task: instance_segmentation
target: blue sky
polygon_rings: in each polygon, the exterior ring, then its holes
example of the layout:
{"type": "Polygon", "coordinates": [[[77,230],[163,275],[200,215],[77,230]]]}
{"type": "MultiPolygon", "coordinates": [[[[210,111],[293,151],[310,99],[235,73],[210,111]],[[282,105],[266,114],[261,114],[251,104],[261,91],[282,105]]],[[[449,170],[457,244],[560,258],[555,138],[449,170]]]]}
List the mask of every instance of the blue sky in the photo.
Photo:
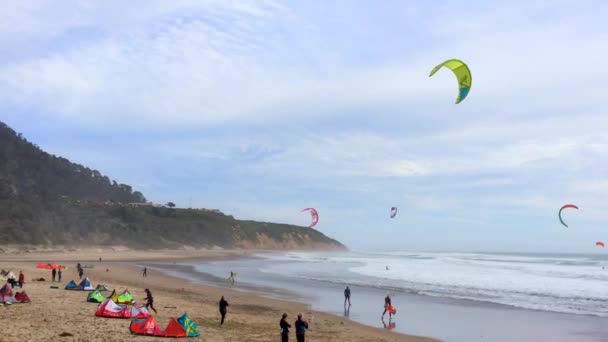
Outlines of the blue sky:
{"type": "Polygon", "coordinates": [[[593,252],[595,240],[608,240],[608,95],[606,60],[608,56],[608,3],[597,1],[436,2],[374,1],[208,1],[132,1],[127,8],[121,1],[63,2],[36,1],[5,4],[0,15],[0,118],[46,150],[98,170],[141,191],[152,201],[219,209],[240,218],[306,224],[308,219],[301,209],[316,206],[321,217],[318,229],[356,249],[469,250],[593,252]],[[428,74],[436,64],[451,57],[466,60],[473,72],[473,87],[467,100],[454,106],[457,89],[453,75],[444,70],[429,79],[428,74]],[[560,227],[556,210],[564,203],[577,203],[581,210],[567,213],[571,228],[560,227]],[[388,218],[391,205],[401,208],[396,220],[388,218]]]}

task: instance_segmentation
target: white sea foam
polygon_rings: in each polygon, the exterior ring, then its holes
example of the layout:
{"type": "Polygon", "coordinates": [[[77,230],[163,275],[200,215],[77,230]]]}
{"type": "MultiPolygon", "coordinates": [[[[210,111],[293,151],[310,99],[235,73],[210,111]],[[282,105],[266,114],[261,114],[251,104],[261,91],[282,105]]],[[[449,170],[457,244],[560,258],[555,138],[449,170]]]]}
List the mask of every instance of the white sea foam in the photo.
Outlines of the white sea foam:
{"type": "Polygon", "coordinates": [[[403,252],[369,253],[291,253],[269,256],[277,263],[264,267],[263,271],[298,277],[332,282],[356,284],[418,293],[426,295],[491,302],[539,310],[608,316],[608,270],[601,269],[607,261],[595,256],[506,255],[473,253],[411,253],[403,252]]]}

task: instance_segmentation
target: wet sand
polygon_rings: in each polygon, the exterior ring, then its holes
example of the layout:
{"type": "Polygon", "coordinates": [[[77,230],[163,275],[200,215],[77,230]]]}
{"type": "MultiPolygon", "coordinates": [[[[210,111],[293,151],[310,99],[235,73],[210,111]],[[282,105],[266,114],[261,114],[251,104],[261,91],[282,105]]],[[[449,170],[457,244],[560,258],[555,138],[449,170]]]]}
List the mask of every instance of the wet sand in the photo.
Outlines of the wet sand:
{"type": "MultiPolygon", "coordinates": [[[[147,279],[142,277],[140,268],[124,262],[138,260],[173,262],[168,260],[202,259],[207,260],[241,257],[249,253],[240,251],[159,251],[155,252],[105,251],[82,252],[77,251],[69,253],[56,252],[9,254],[0,254],[0,268],[18,273],[22,269],[26,276],[25,289],[33,303],[0,306],[0,320],[4,323],[0,341],[159,341],[158,338],[131,335],[129,331],[129,320],[98,318],[94,316],[96,304],[86,302],[87,291],[63,291],[66,283],[73,279],[78,282],[75,266],[78,261],[84,264],[94,263],[96,267],[92,269],[85,269],[85,276],[89,277],[95,286],[99,283],[107,284],[108,288],[120,291],[128,288],[138,302],[143,303],[144,289],[149,288],[154,295],[157,311],[156,319],[163,328],[170,317],[177,317],[186,312],[201,328],[202,336],[193,340],[220,341],[279,341],[278,322],[282,313],[287,311],[290,323],[294,321],[297,313],[302,312],[306,318],[313,317],[306,341],[363,341],[433,342],[433,339],[399,334],[359,324],[339,316],[311,311],[308,305],[268,298],[232,289],[195,284],[166,275],[150,268],[147,279]],[[68,266],[61,283],[50,283],[51,271],[35,268],[38,262],[56,262],[68,266]],[[217,302],[223,294],[230,304],[225,325],[220,328],[217,302]],[[36,282],[31,279],[44,277],[46,282],[36,282]],[[63,332],[73,336],[60,337],[63,332]],[[97,262],[100,255],[105,259],[101,262],[97,262]],[[52,290],[51,285],[60,286],[52,290]]],[[[292,330],[291,340],[296,340],[292,330]]]]}

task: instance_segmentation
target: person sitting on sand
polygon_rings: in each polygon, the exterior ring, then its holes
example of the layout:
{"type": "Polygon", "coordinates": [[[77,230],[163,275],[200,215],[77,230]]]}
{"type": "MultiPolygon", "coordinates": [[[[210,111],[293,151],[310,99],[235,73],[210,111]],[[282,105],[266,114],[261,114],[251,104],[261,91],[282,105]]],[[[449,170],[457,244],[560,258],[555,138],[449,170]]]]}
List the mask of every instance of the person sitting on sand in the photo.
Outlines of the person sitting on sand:
{"type": "Polygon", "coordinates": [[[287,322],[286,318],[288,317],[287,313],[283,313],[281,321],[280,319],[281,337],[281,342],[288,342],[289,340],[289,328],[291,328],[291,325],[287,322]]]}
{"type": "Polygon", "coordinates": [[[350,299],[351,291],[348,285],[344,291],[344,295],[345,299],[344,302],[344,306],[346,306],[346,302],[348,301],[349,307],[351,304],[350,299]]]}
{"type": "Polygon", "coordinates": [[[229,305],[227,301],[225,300],[224,296],[222,296],[220,301],[219,302],[219,310],[221,317],[221,323],[219,324],[223,325],[225,320],[225,317],[227,313],[227,308],[229,305]]]}
{"type": "Polygon", "coordinates": [[[154,300],[150,290],[146,288],[145,290],[146,294],[146,298],[143,299],[146,300],[145,308],[151,308],[156,314],[157,312],[153,305],[154,300]]]}
{"type": "Polygon", "coordinates": [[[294,322],[296,333],[296,338],[297,342],[305,342],[305,333],[306,331],[309,327],[308,323],[302,319],[302,315],[301,313],[297,315],[298,319],[294,322]]]}
{"type": "Polygon", "coordinates": [[[14,288],[15,284],[16,286],[17,281],[13,272],[9,270],[9,271],[6,276],[7,280],[7,282],[11,284],[11,288],[14,288]]]}
{"type": "MultiPolygon", "coordinates": [[[[382,315],[382,317],[383,319],[385,315],[388,310],[389,306],[391,306],[391,299],[388,293],[387,296],[385,298],[384,311],[382,315]]],[[[389,310],[389,318],[390,318],[392,314],[389,310]]]]}
{"type": "Polygon", "coordinates": [[[19,277],[19,287],[22,288],[23,288],[23,286],[25,282],[25,277],[22,271],[23,270],[20,270],[19,277]]]}

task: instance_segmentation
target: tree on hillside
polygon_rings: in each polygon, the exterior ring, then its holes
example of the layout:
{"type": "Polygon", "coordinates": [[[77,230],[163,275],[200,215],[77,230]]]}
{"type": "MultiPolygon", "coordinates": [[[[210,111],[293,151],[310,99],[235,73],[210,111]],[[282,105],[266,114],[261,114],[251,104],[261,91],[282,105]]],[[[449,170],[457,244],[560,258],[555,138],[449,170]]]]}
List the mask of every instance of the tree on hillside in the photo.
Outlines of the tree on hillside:
{"type": "Polygon", "coordinates": [[[177,206],[172,202],[168,202],[166,205],[171,208],[175,208],[177,206]]]}

